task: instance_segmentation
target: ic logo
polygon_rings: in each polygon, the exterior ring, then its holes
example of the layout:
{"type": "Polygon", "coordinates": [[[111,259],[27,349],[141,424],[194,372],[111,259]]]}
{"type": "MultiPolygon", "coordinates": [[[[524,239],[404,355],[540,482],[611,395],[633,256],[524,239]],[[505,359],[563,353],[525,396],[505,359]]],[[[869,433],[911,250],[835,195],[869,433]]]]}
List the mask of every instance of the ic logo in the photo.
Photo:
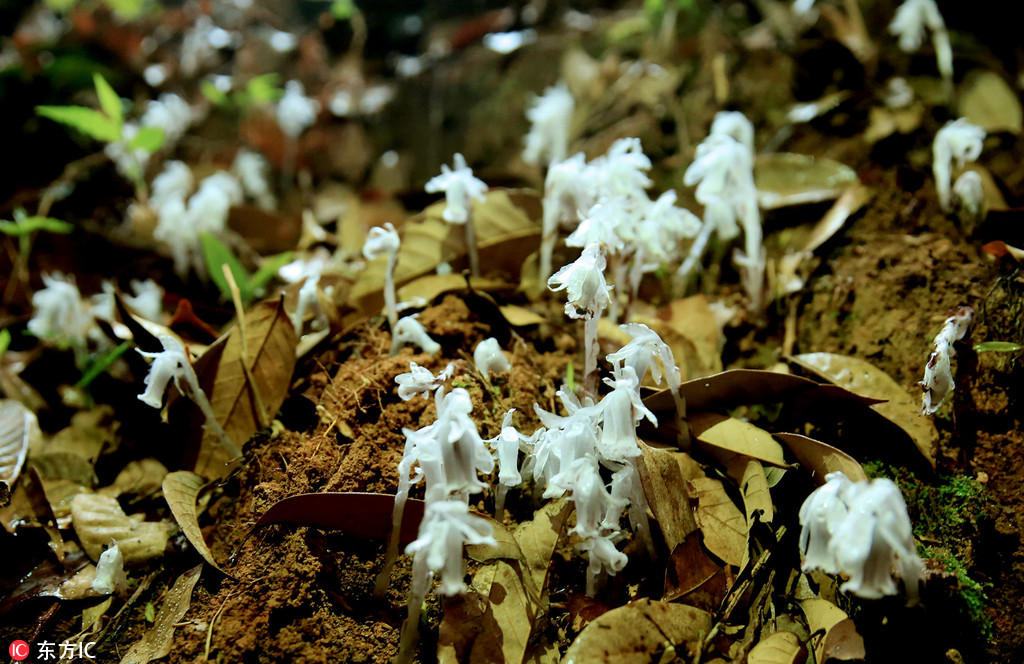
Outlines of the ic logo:
{"type": "Polygon", "coordinates": [[[9,647],[9,653],[12,659],[19,662],[26,659],[30,652],[29,644],[22,640],[14,640],[9,647]]]}

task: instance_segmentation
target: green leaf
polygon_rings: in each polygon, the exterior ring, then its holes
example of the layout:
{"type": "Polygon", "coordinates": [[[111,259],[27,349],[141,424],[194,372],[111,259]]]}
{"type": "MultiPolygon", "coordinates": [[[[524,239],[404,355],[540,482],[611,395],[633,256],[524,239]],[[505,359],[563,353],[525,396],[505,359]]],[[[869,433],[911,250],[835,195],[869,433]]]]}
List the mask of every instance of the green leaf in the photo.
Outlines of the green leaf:
{"type": "Polygon", "coordinates": [[[104,113],[120,127],[123,127],[123,112],[120,98],[104,77],[97,72],[93,72],[93,79],[96,91],[99,99],[100,105],[104,113]]]}
{"type": "Polygon", "coordinates": [[[336,20],[343,21],[349,20],[352,16],[355,10],[355,4],[353,0],[333,0],[330,9],[332,15],[336,20]]]}
{"type": "Polygon", "coordinates": [[[271,73],[257,76],[249,80],[246,86],[246,95],[248,102],[254,105],[261,105],[275,101],[283,95],[283,91],[280,86],[280,76],[276,73],[271,73]]]}
{"type": "Polygon", "coordinates": [[[973,348],[976,352],[1016,352],[1024,349],[1024,345],[1005,341],[987,341],[976,344],[973,348]]]}
{"type": "Polygon", "coordinates": [[[9,329],[3,328],[5,329],[0,329],[0,357],[8,349],[11,341],[11,335],[9,329]]]}
{"type": "Polygon", "coordinates": [[[129,143],[129,147],[133,149],[142,149],[152,154],[158,150],[163,146],[165,138],[165,133],[163,129],[156,127],[141,127],[129,143]]]}
{"type": "Polygon", "coordinates": [[[88,368],[83,374],[82,378],[76,383],[76,387],[82,389],[87,389],[93,380],[102,374],[119,358],[127,351],[131,344],[131,341],[125,341],[116,347],[100,355],[88,368]]]}
{"type": "Polygon", "coordinates": [[[74,225],[54,218],[35,216],[21,218],[16,221],[0,220],[0,232],[14,236],[23,236],[38,231],[45,231],[64,234],[69,233],[74,229],[74,225]]]}
{"type": "Polygon", "coordinates": [[[62,12],[68,9],[75,4],[77,0],[44,0],[47,7],[56,12],[62,12]]]}
{"type": "Polygon", "coordinates": [[[97,140],[108,142],[114,142],[121,139],[121,127],[109,117],[101,112],[90,108],[78,106],[36,106],[36,112],[41,116],[71,127],[97,140]]]}
{"type": "Polygon", "coordinates": [[[567,388],[570,393],[575,391],[574,370],[574,364],[572,360],[570,360],[567,366],[567,371],[566,382],[567,388]]]}
{"type": "Polygon", "coordinates": [[[231,300],[231,290],[222,270],[222,265],[227,264],[239,289],[243,302],[249,301],[254,294],[249,285],[250,281],[249,275],[238,259],[228,247],[212,234],[202,233],[200,237],[207,266],[211,277],[225,299],[231,300]]]}
{"type": "Polygon", "coordinates": [[[267,258],[260,266],[256,272],[249,281],[249,286],[253,292],[262,288],[273,279],[279,269],[288,263],[292,260],[292,252],[284,252],[272,257],[267,258]]]}
{"type": "Polygon", "coordinates": [[[230,99],[226,93],[222,91],[210,80],[205,80],[200,83],[200,91],[210,102],[217,106],[226,106],[230,104],[230,99]]]}
{"type": "Polygon", "coordinates": [[[146,3],[145,0],[106,0],[106,2],[118,17],[130,20],[140,17],[146,3]]]}

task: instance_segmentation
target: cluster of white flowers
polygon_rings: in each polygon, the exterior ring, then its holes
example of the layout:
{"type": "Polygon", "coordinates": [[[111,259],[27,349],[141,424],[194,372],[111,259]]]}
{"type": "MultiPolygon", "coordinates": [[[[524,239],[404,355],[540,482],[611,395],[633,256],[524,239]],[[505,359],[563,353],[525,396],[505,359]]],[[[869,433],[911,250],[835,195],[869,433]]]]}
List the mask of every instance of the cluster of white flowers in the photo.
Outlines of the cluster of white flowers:
{"type": "Polygon", "coordinates": [[[525,145],[522,157],[526,163],[536,165],[543,161],[545,165],[562,161],[568,156],[569,134],[574,107],[574,100],[566,85],[563,83],[546,89],[544,94],[535,98],[526,111],[527,118],[531,123],[531,128],[524,141],[525,145]]]}
{"type": "Polygon", "coordinates": [[[904,582],[909,599],[915,602],[924,572],[923,564],[916,552],[912,528],[905,503],[897,485],[887,478],[852,482],[841,471],[826,475],[826,483],[810,494],[801,507],[799,517],[802,528],[800,540],[804,570],[819,569],[830,574],[841,574],[848,578],[840,589],[863,598],[874,599],[896,594],[897,589],[892,577],[893,565],[904,582]]]}
{"type": "Polygon", "coordinates": [[[278,124],[287,138],[295,140],[307,129],[314,124],[320,109],[319,101],[305,95],[304,85],[299,81],[290,79],[285,86],[284,93],[277,103],[277,118],[278,124]]]}
{"type": "MultiPolygon", "coordinates": [[[[132,280],[128,283],[135,295],[123,293],[122,298],[125,304],[135,313],[147,320],[160,322],[163,316],[162,302],[165,290],[151,278],[144,281],[132,280]]],[[[114,298],[115,285],[112,281],[106,280],[102,282],[102,292],[91,297],[91,306],[92,314],[97,318],[109,321],[116,321],[116,306],[114,298]]]]}
{"type": "Polygon", "coordinates": [[[965,305],[957,309],[946,321],[933,343],[933,349],[925,368],[924,379],[918,383],[924,388],[921,414],[930,415],[937,411],[947,396],[955,387],[951,366],[951,358],[957,355],[953,344],[965,336],[973,320],[974,309],[965,305]]]}
{"type": "MultiPolygon", "coordinates": [[[[967,162],[975,161],[981,154],[986,133],[982,128],[972,124],[963,117],[944,125],[936,134],[933,144],[933,173],[940,202],[944,210],[949,211],[952,207],[952,172],[954,160],[958,168],[963,168],[967,162]]],[[[970,184],[960,185],[958,181],[958,187],[962,190],[970,184]]]]}
{"type": "Polygon", "coordinates": [[[254,199],[258,206],[265,210],[272,210],[276,204],[267,175],[270,167],[265,157],[259,153],[246,149],[242,149],[237,153],[232,165],[231,171],[241,184],[246,195],[254,199]]]}
{"type": "Polygon", "coordinates": [[[27,325],[29,332],[40,338],[60,344],[66,344],[75,348],[83,348],[87,342],[87,335],[93,324],[93,318],[88,305],[82,298],[73,278],[57,273],[42,274],[45,287],[32,294],[33,315],[27,325]]]}
{"type": "Polygon", "coordinates": [[[105,153],[115,164],[119,172],[126,177],[133,180],[141,177],[150,157],[150,152],[142,148],[130,149],[129,145],[142,127],[160,129],[164,135],[163,146],[173,145],[200,117],[197,113],[181,96],[171,93],[164,93],[156,100],[147,101],[146,109],[138,122],[128,121],[123,124],[121,140],[107,144],[104,149],[105,153]]]}
{"type": "Polygon", "coordinates": [[[207,233],[217,236],[225,234],[230,208],[244,201],[242,185],[228,171],[219,171],[203,179],[195,193],[189,196],[193,182],[192,174],[184,163],[176,161],[167,161],[163,171],[153,180],[153,194],[149,203],[157,215],[157,225],[153,237],[167,246],[174,260],[174,271],[183,279],[193,268],[201,277],[206,278],[206,264],[202,252],[200,234],[207,233]]]}

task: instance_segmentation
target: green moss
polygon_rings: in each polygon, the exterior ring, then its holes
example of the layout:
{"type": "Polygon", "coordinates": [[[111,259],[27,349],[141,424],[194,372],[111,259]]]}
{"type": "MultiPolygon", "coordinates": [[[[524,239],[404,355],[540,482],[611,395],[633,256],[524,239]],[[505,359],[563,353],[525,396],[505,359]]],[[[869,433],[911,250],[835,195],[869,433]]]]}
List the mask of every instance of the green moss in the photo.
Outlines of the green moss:
{"type": "Polygon", "coordinates": [[[922,546],[919,552],[923,557],[931,559],[939,563],[958,580],[958,593],[963,604],[960,611],[976,626],[983,637],[990,639],[993,634],[993,623],[985,610],[988,603],[986,588],[991,584],[984,584],[970,577],[967,569],[961,560],[947,550],[939,547],[922,546]]]}

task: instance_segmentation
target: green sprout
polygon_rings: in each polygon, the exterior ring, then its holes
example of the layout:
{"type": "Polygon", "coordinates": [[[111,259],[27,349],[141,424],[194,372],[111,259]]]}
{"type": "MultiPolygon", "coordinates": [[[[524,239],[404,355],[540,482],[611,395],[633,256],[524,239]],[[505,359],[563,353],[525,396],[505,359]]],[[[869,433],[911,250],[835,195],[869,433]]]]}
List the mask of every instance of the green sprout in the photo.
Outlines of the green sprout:
{"type": "Polygon", "coordinates": [[[13,220],[0,220],[0,233],[17,238],[18,244],[18,260],[14,270],[27,284],[28,277],[28,265],[31,249],[36,233],[41,231],[64,234],[70,233],[75,227],[70,223],[46,216],[28,216],[22,208],[14,209],[13,220]]]}
{"type": "Polygon", "coordinates": [[[75,388],[86,390],[94,380],[101,375],[119,358],[126,352],[131,345],[131,341],[125,341],[116,347],[101,354],[93,361],[89,365],[83,372],[82,378],[75,384],[75,388]]]}
{"type": "Polygon", "coordinates": [[[259,295],[281,267],[291,260],[291,252],[285,252],[272,257],[265,261],[253,275],[249,273],[235,254],[221,241],[211,234],[203,233],[200,237],[207,267],[211,277],[225,299],[231,299],[231,290],[227,279],[223,273],[222,265],[227,265],[238,287],[242,302],[247,303],[259,295]]]}
{"type": "Polygon", "coordinates": [[[230,94],[220,89],[211,80],[204,80],[200,85],[200,91],[210,102],[219,107],[242,110],[271,103],[283,96],[283,90],[280,85],[280,75],[276,73],[269,73],[253,77],[248,81],[244,90],[240,90],[230,94]]]}
{"type": "MultiPolygon", "coordinates": [[[[75,105],[64,106],[44,105],[35,107],[36,113],[40,116],[70,127],[93,139],[109,144],[123,142],[125,122],[121,99],[102,75],[94,72],[93,79],[101,110],[75,105]]],[[[164,144],[165,132],[158,127],[140,127],[132,138],[125,143],[126,151],[137,162],[133,171],[132,178],[137,190],[143,194],[140,198],[145,198],[145,182],[143,176],[143,166],[134,155],[137,149],[152,154],[164,144]]]]}

